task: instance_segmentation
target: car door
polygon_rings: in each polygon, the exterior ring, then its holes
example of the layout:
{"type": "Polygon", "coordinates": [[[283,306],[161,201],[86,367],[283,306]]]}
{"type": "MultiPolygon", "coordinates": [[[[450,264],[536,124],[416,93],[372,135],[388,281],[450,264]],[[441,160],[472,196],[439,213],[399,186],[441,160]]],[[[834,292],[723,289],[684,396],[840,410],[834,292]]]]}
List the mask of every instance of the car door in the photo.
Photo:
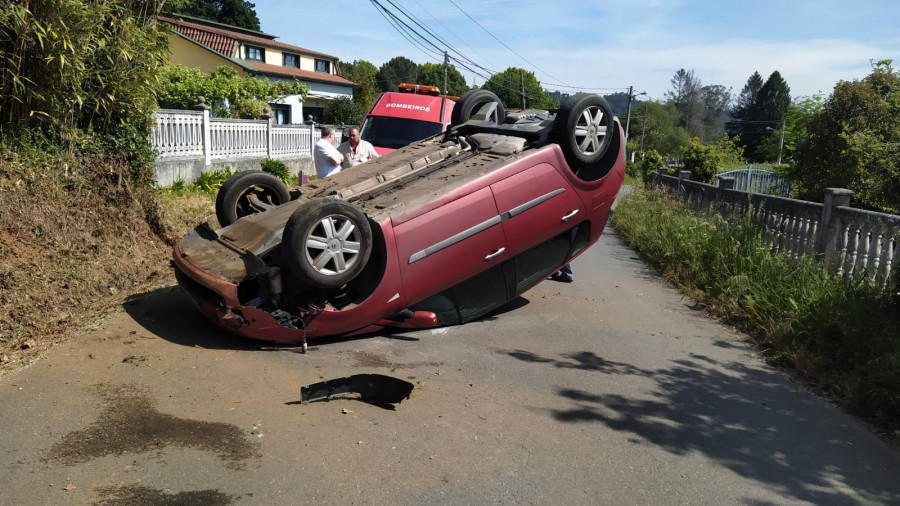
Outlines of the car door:
{"type": "Polygon", "coordinates": [[[502,226],[506,239],[509,255],[515,256],[568,230],[585,218],[585,206],[567,179],[550,163],[541,163],[524,171],[520,172],[491,185],[499,212],[502,218],[502,226]]]}
{"type": "Polygon", "coordinates": [[[500,264],[509,257],[506,248],[506,241],[497,208],[490,188],[485,187],[426,213],[399,224],[394,227],[400,269],[406,300],[410,303],[415,303],[500,264]]]}

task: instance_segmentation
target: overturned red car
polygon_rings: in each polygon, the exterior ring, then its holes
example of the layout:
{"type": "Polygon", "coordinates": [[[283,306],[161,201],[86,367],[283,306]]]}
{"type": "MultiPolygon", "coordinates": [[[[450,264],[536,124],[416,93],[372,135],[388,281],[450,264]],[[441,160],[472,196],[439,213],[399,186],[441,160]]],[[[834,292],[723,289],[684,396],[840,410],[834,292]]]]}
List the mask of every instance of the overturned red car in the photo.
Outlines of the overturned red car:
{"type": "Polygon", "coordinates": [[[506,114],[498,98],[487,90],[471,90],[459,98],[448,130],[348,170],[291,190],[275,177],[262,171],[241,171],[226,182],[217,196],[216,209],[221,229],[201,224],[176,243],[173,255],[178,281],[208,319],[229,332],[250,338],[306,345],[307,338],[361,334],[389,327],[420,328],[466,323],[498,308],[548,277],[598,239],[624,178],[624,134],[605,99],[595,94],[575,94],[558,111],[528,110],[506,114]]]}

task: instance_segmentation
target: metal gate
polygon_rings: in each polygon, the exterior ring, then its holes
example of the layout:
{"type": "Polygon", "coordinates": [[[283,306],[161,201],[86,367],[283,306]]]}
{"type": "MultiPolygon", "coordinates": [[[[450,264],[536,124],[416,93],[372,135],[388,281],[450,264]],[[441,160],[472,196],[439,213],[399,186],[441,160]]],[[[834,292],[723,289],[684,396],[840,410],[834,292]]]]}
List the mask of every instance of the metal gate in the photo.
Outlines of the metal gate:
{"type": "Polygon", "coordinates": [[[734,169],[724,172],[718,174],[717,177],[730,177],[735,179],[734,189],[751,193],[755,193],[788,197],[790,194],[790,184],[784,177],[768,169],[758,168],[749,165],[745,168],[734,169]]]}

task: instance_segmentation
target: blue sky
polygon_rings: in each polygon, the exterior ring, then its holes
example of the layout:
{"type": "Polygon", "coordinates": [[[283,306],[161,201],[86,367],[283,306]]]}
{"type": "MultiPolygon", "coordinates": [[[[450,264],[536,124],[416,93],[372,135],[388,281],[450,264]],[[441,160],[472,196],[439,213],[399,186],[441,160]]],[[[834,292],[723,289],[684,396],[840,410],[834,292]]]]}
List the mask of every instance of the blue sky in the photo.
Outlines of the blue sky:
{"type": "MultiPolygon", "coordinates": [[[[377,0],[396,13],[392,2],[407,11],[422,25],[482,67],[497,72],[513,66],[532,71],[545,87],[569,92],[590,91],[606,94],[627,90],[630,85],[658,100],[671,88],[670,81],[679,68],[692,69],[704,85],[725,85],[736,95],[756,70],[766,79],[775,69],[782,74],[795,98],[820,93],[829,94],[839,80],[861,79],[871,71],[870,60],[893,59],[900,68],[900,0],[817,1],[725,0],[640,0],[560,2],[533,0],[377,0]]],[[[340,57],[341,61],[367,60],[379,67],[394,56],[404,56],[418,63],[441,61],[407,41],[380,13],[370,0],[299,2],[295,0],[255,0],[262,31],[279,37],[280,41],[340,57]]],[[[482,84],[485,78],[458,67],[469,83],[482,84]]]]}

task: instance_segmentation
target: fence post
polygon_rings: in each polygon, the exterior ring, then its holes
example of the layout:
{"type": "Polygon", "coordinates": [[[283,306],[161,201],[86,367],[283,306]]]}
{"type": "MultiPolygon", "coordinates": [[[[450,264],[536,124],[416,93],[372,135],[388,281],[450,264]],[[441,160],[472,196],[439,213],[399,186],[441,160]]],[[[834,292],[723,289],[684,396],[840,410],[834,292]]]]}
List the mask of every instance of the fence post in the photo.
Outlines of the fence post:
{"type": "Polygon", "coordinates": [[[662,176],[667,175],[668,171],[666,167],[660,167],[654,174],[651,185],[651,189],[656,189],[660,184],[662,180],[662,176]]]}
{"type": "Polygon", "coordinates": [[[826,271],[830,273],[834,272],[834,259],[836,247],[837,224],[833,212],[834,208],[840,206],[849,206],[853,191],[847,189],[835,188],[825,188],[824,195],[823,207],[815,242],[815,251],[817,256],[823,260],[826,271]]]}
{"type": "Polygon", "coordinates": [[[729,189],[733,189],[735,184],[735,178],[733,177],[717,176],[717,188],[715,200],[716,200],[716,206],[719,207],[723,198],[724,194],[724,190],[729,189]]]}
{"type": "Polygon", "coordinates": [[[266,157],[270,159],[272,158],[273,142],[273,116],[272,111],[267,107],[260,118],[266,121],[266,157]]]}
{"type": "Polygon", "coordinates": [[[202,141],[205,165],[207,166],[211,165],[211,140],[210,117],[209,106],[206,105],[204,96],[198,96],[198,103],[193,106],[192,109],[202,111],[202,123],[201,127],[202,131],[202,141]]]}
{"type": "Polygon", "coordinates": [[[683,189],[682,182],[688,180],[686,181],[691,181],[691,171],[681,170],[678,175],[678,181],[676,191],[679,195],[683,193],[683,189]]]}

